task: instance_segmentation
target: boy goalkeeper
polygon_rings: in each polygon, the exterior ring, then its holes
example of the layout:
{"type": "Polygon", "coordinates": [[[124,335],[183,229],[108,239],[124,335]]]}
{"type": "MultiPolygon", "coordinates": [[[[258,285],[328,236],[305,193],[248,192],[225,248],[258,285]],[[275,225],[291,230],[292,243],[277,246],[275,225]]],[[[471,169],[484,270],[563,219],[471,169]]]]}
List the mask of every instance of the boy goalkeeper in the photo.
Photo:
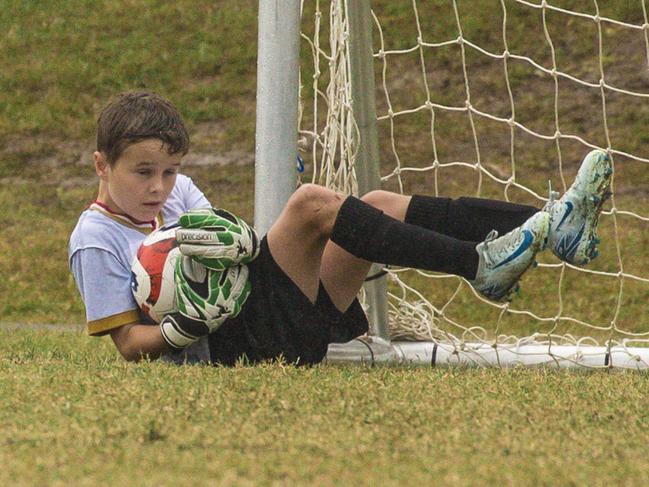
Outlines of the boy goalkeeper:
{"type": "Polygon", "coordinates": [[[189,179],[177,173],[190,142],[180,115],[169,102],[155,94],[142,92],[119,95],[99,116],[95,168],[100,180],[97,200],[82,214],[69,242],[70,265],[86,307],[89,334],[109,334],[126,360],[162,356],[175,361],[206,361],[231,365],[244,356],[251,362],[282,357],[292,363],[316,363],[323,359],[329,343],[349,341],[367,330],[367,320],[356,297],[372,262],[450,273],[466,278],[478,292],[492,300],[508,299],[539,251],[549,247],[560,259],[579,266],[597,257],[597,224],[602,205],[608,195],[612,170],[608,156],[600,150],[587,155],[571,188],[560,199],[552,198],[543,209],[497,201],[471,198],[452,199],[374,191],[359,199],[342,195],[321,186],[305,184],[294,192],[276,223],[260,241],[245,223],[227,212],[210,210],[210,204],[189,179]],[[181,228],[176,235],[186,263],[196,262],[215,269],[220,278],[206,281],[216,295],[227,296],[215,312],[210,303],[186,301],[190,265],[178,266],[176,280],[180,311],[164,317],[158,327],[144,321],[130,292],[130,264],[141,241],[153,228],[180,220],[181,228]],[[223,232],[230,232],[237,251],[222,255],[223,232]],[[245,287],[232,280],[249,279],[245,287]]]}

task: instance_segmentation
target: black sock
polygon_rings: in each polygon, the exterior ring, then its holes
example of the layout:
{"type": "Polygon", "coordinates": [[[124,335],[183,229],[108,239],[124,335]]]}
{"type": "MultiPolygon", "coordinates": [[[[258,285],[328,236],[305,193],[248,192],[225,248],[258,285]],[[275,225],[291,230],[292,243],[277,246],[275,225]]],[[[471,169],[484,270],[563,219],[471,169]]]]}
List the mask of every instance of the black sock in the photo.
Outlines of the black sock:
{"type": "Polygon", "coordinates": [[[386,215],[381,211],[354,197],[348,197],[340,208],[330,239],[353,255],[360,258],[373,262],[447,273],[463,276],[468,279],[474,279],[477,271],[479,257],[475,249],[478,242],[462,241],[431,230],[399,221],[386,215]]]}
{"type": "Polygon", "coordinates": [[[439,198],[427,196],[414,195],[406,213],[405,222],[439,232],[457,239],[482,242],[491,230],[497,230],[501,236],[521,225],[539,210],[535,207],[502,201],[464,197],[455,200],[448,198],[439,198]]]}

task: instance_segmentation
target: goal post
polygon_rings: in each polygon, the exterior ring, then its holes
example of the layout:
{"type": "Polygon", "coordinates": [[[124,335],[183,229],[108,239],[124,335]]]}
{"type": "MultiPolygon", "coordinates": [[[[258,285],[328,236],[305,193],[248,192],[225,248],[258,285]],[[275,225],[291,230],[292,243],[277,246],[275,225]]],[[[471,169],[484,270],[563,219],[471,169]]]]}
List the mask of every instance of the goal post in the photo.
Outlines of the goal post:
{"type": "MultiPolygon", "coordinates": [[[[478,196],[541,206],[548,200],[548,179],[556,191],[566,191],[584,154],[597,147],[608,152],[614,163],[613,197],[600,218],[601,256],[591,266],[581,268],[560,262],[547,251],[523,279],[524,294],[510,303],[492,303],[480,297],[463,278],[398,268],[387,269],[388,276],[370,281],[361,297],[372,324],[370,334],[346,344],[330,346],[327,362],[411,363],[432,365],[537,366],[644,369],[649,367],[649,274],[646,238],[649,228],[649,154],[644,133],[649,122],[649,25],[645,4],[561,1],[487,0],[480,3],[427,0],[301,0],[299,84],[292,96],[299,101],[295,124],[286,133],[260,133],[260,117],[272,116],[267,125],[294,123],[280,114],[263,114],[262,83],[258,85],[255,223],[266,200],[288,198],[296,187],[295,156],[299,150],[307,170],[299,178],[359,196],[375,188],[437,196],[478,196]],[[260,154],[260,142],[270,136],[285,138],[286,153],[260,154]],[[265,159],[284,165],[261,176],[259,164],[265,159]],[[288,170],[291,177],[273,180],[275,172],[288,170]],[[277,188],[280,179],[288,182],[288,187],[277,188]]],[[[262,17],[269,4],[295,7],[295,2],[260,2],[260,45],[262,41],[262,17]]],[[[276,10],[268,21],[278,23],[276,10]]],[[[295,29],[287,35],[295,42],[295,29]]]]}
{"type": "Polygon", "coordinates": [[[257,99],[256,118],[255,185],[254,221],[255,229],[265,235],[279,215],[295,188],[296,172],[294,163],[297,153],[299,58],[300,0],[265,1],[259,0],[258,25],[257,99]]]}
{"type": "MultiPolygon", "coordinates": [[[[376,123],[376,112],[374,95],[375,87],[372,45],[372,24],[370,0],[357,0],[348,4],[349,32],[349,58],[352,108],[358,129],[358,148],[355,161],[355,171],[359,195],[365,194],[380,187],[380,162],[376,123]]],[[[370,276],[380,276],[368,281],[365,286],[368,319],[370,324],[370,335],[386,340],[389,340],[389,330],[387,300],[387,281],[385,276],[381,276],[382,266],[374,264],[369,272],[370,276]]]]}
{"type": "MultiPolygon", "coordinates": [[[[268,231],[295,189],[296,171],[293,162],[297,158],[298,103],[300,0],[290,0],[275,2],[260,0],[258,19],[258,50],[256,134],[255,193],[255,226],[263,235],[268,231]]],[[[354,51],[350,61],[354,113],[358,114],[359,148],[356,158],[358,162],[356,174],[360,195],[380,187],[379,161],[376,128],[376,113],[374,105],[374,81],[371,33],[372,29],[369,0],[359,0],[351,3],[350,16],[353,21],[351,32],[350,46],[354,51]]],[[[385,277],[377,277],[366,284],[367,310],[373,336],[388,339],[387,290],[385,277]]],[[[381,273],[381,266],[374,265],[370,274],[381,273]]]]}

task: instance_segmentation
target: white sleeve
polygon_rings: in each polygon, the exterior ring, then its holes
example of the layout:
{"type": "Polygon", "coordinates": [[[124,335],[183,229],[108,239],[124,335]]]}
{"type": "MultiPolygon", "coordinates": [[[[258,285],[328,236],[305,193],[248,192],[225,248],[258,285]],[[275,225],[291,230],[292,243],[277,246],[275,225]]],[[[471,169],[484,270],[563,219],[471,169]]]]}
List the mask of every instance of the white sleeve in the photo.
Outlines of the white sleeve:
{"type": "Polygon", "coordinates": [[[197,208],[209,208],[212,206],[201,190],[196,186],[191,178],[187,178],[187,185],[184,192],[184,202],[186,210],[197,208]]]}
{"type": "Polygon", "coordinates": [[[139,317],[139,309],[133,297],[131,289],[131,271],[122,264],[111,252],[97,248],[87,248],[76,251],[71,258],[71,269],[85,305],[89,333],[94,335],[103,333],[113,328],[137,321],[139,317]]]}

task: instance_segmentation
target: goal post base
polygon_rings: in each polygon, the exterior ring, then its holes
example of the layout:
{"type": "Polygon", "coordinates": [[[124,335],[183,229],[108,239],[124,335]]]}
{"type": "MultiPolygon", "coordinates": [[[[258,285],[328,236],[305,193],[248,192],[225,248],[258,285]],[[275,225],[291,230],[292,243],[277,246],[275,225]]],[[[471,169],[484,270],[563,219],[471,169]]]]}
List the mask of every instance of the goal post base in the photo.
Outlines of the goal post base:
{"type": "Polygon", "coordinates": [[[508,344],[463,343],[455,345],[447,343],[391,341],[369,336],[359,338],[343,344],[330,344],[325,360],[326,364],[408,365],[431,366],[500,367],[510,367],[519,366],[534,367],[545,366],[555,368],[599,368],[644,370],[649,368],[649,348],[616,346],[610,348],[601,346],[558,345],[542,343],[508,344]]]}

